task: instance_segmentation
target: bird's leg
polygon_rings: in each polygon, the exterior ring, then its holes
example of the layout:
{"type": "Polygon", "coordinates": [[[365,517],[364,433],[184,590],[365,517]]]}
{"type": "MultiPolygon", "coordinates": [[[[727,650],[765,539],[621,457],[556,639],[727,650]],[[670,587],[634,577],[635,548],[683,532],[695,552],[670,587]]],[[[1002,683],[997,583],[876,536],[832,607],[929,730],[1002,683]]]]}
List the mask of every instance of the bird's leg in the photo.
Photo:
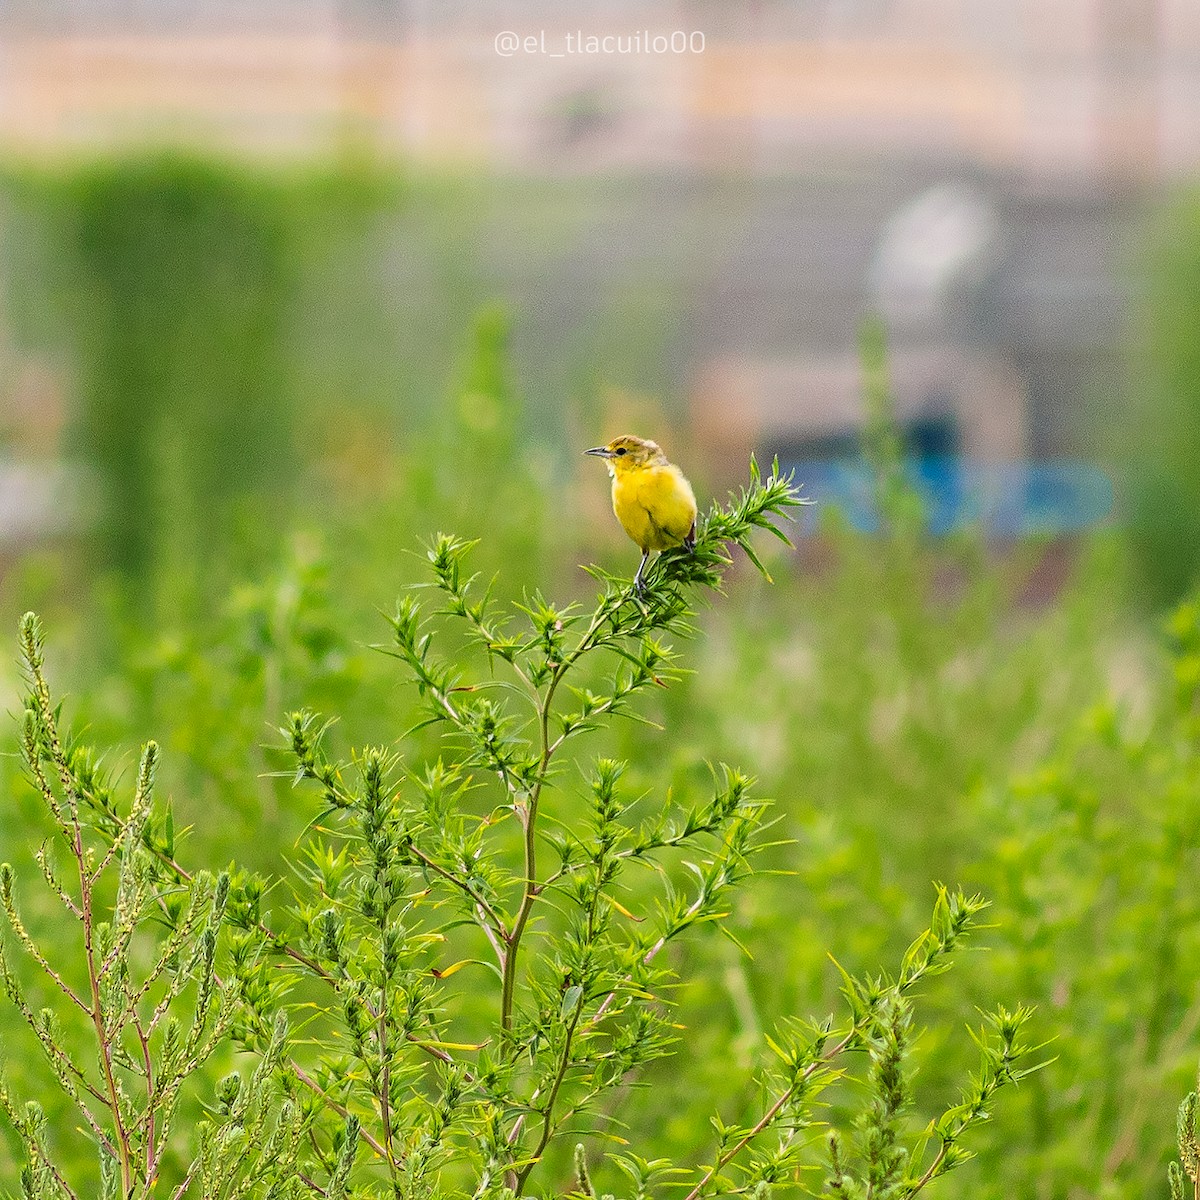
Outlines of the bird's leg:
{"type": "Polygon", "coordinates": [[[633,586],[638,595],[642,595],[645,590],[645,584],[643,578],[643,573],[649,557],[649,550],[644,548],[641,560],[633,581],[633,586]]]}
{"type": "Polygon", "coordinates": [[[696,543],[695,534],[695,523],[693,522],[692,526],[688,533],[683,540],[683,545],[689,553],[694,553],[696,543]]]}

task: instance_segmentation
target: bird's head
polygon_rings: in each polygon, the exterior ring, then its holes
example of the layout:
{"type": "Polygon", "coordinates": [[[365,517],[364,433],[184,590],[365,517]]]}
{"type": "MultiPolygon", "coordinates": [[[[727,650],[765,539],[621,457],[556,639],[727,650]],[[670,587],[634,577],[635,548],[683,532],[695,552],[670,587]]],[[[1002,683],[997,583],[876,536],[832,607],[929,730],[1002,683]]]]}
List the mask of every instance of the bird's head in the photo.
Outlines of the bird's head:
{"type": "Polygon", "coordinates": [[[586,450],[585,454],[601,457],[607,461],[610,471],[614,474],[643,467],[653,463],[665,463],[666,459],[656,442],[642,439],[632,435],[622,435],[610,441],[607,445],[586,450]]]}

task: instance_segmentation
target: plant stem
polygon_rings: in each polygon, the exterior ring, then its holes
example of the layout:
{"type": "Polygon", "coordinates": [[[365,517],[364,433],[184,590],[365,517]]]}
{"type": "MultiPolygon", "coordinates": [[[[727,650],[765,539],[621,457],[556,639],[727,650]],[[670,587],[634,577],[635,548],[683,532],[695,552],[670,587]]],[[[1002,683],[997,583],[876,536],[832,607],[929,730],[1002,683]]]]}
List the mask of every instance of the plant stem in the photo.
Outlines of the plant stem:
{"type": "Polygon", "coordinates": [[[506,1035],[511,1033],[514,1007],[518,953],[522,937],[534,904],[541,891],[536,876],[536,822],[539,802],[552,758],[562,739],[551,742],[549,725],[554,696],[561,681],[578,660],[594,646],[594,639],[609,614],[609,605],[602,603],[594,614],[588,628],[574,649],[556,665],[548,683],[544,699],[540,703],[538,716],[541,756],[536,776],[528,795],[528,803],[520,813],[523,826],[524,884],[521,903],[513,922],[512,929],[506,940],[502,977],[501,1012],[501,1028],[506,1035]]]}
{"type": "Polygon", "coordinates": [[[707,1185],[755,1138],[769,1126],[801,1085],[809,1080],[815,1072],[836,1058],[857,1038],[867,1019],[864,1015],[833,1048],[825,1052],[807,1066],[776,1099],[755,1125],[732,1147],[719,1157],[693,1189],[687,1195],[683,1200],[698,1200],[707,1185]]]}
{"type": "MultiPolygon", "coordinates": [[[[520,1196],[531,1172],[539,1161],[555,1129],[554,1110],[571,1061],[571,1051],[581,1019],[586,998],[585,988],[580,984],[580,993],[564,1035],[562,1048],[554,1079],[544,1105],[542,1129],[537,1145],[525,1164],[516,1174],[514,1191],[520,1196]]],[[[606,851],[602,844],[599,854],[593,861],[596,880],[587,911],[586,944],[591,946],[596,936],[596,922],[602,894],[602,880],[606,863],[606,851]]]]}
{"type": "MultiPolygon", "coordinates": [[[[323,1089],[320,1085],[306,1070],[293,1060],[290,1064],[291,1069],[296,1078],[313,1092],[333,1111],[343,1118],[349,1116],[349,1110],[323,1089]]],[[[382,1144],[374,1138],[364,1126],[359,1125],[359,1138],[370,1147],[380,1159],[388,1159],[387,1152],[382,1144]]]]}
{"type": "Polygon", "coordinates": [[[380,1080],[379,1099],[383,1138],[388,1170],[395,1193],[399,1196],[399,1188],[392,1142],[391,1085],[391,1067],[387,1035],[388,993],[389,974],[386,962],[387,951],[386,944],[388,913],[386,907],[381,907],[378,922],[380,938],[381,974],[377,1037],[380,1059],[380,1080]]]}
{"type": "Polygon", "coordinates": [[[925,1187],[935,1176],[947,1152],[949,1145],[949,1141],[943,1141],[933,1161],[916,1183],[909,1194],[914,1195],[925,1187]]]}
{"type": "Polygon", "coordinates": [[[493,907],[468,880],[457,875],[443,867],[413,844],[408,844],[408,850],[429,869],[433,871],[452,885],[463,891],[475,904],[477,908],[490,924],[491,930],[503,940],[507,940],[508,934],[504,923],[493,907]]]}
{"type": "Polygon", "coordinates": [[[564,1036],[564,1043],[557,1070],[543,1110],[543,1124],[537,1145],[525,1164],[516,1174],[516,1195],[521,1196],[528,1177],[541,1158],[553,1132],[553,1111],[570,1063],[570,1054],[573,1041],[582,1013],[583,999],[581,995],[564,1036]]]}
{"type": "Polygon", "coordinates": [[[130,1197],[134,1184],[134,1172],[129,1138],[121,1112],[119,1096],[113,1065],[111,1041],[105,1027],[103,1006],[99,988],[99,976],[96,968],[93,929],[92,893],[82,841],[82,832],[77,821],[74,850],[80,872],[85,954],[92,1003],[90,1013],[96,1034],[107,1093],[107,1105],[113,1115],[122,1180],[122,1197],[130,1197]]]}

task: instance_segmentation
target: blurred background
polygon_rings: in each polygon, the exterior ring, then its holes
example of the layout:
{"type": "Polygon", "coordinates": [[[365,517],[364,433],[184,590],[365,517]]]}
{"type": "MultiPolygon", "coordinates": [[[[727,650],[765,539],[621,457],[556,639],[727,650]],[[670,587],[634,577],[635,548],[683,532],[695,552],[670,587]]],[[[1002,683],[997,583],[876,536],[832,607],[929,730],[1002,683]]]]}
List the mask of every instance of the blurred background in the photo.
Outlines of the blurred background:
{"type": "MultiPolygon", "coordinates": [[[[981,519],[995,535],[1070,534],[1116,516],[1141,521],[1158,600],[1180,590],[1196,560],[1159,528],[1173,508],[1196,500],[1190,478],[1174,478],[1157,444],[1140,472],[1132,460],[1154,424],[1195,424],[1160,395],[1152,416],[1134,410],[1156,386],[1135,353],[1169,319],[1142,302],[1166,288],[1189,249],[1151,227],[1200,161],[1200,18],[1190,0],[1058,0],[1052,4],[978,3],[977,0],[610,1],[584,13],[534,1],[438,5],[423,0],[297,0],[185,5],[163,0],[11,0],[0,19],[0,138],[7,150],[0,313],[0,387],[12,451],[2,534],[10,546],[74,525],[180,520],[191,485],[206,526],[216,515],[200,494],[305,489],[305,467],[344,446],[320,448],[301,427],[335,418],[373,427],[367,438],[409,436],[444,388],[475,312],[491,300],[504,306],[526,458],[553,476],[574,470],[573,450],[638,417],[645,397],[721,483],[753,449],[797,466],[817,498],[840,503],[858,524],[871,525],[852,460],[863,420],[856,339],[866,313],[888,325],[892,399],[919,488],[939,531],[981,519]],[[167,470],[168,422],[188,444],[187,465],[167,470]],[[159,461],[131,471],[135,441],[155,442],[159,461]],[[58,500],[78,482],[88,499],[72,517],[58,500]],[[63,462],[92,466],[86,487],[63,462]]],[[[110,548],[127,565],[148,550],[132,527],[110,548]]],[[[1189,477],[1194,431],[1175,474],[1189,477]]]]}
{"type": "MultiPolygon", "coordinates": [[[[827,949],[853,969],[875,969],[926,918],[932,878],[983,890],[997,906],[992,944],[935,997],[921,1086],[938,1102],[973,1052],[948,1034],[990,997],[1033,1002],[1060,1059],[1006,1106],[979,1161],[943,1194],[1048,1199],[1166,1195],[1162,1166],[1197,1055],[1200,783],[1194,723],[1200,616],[1188,599],[1200,573],[1200,12],[1195,0],[602,0],[570,7],[541,0],[9,0],[0,7],[0,629],[34,606],[47,618],[53,674],[90,739],[124,757],[151,734],[166,748],[163,783],[197,862],[239,861],[277,872],[311,816],[269,748],[288,707],[339,713],[346,745],[397,739],[415,702],[367,647],[387,632],[377,612],[422,571],[421,541],[439,528],[480,541],[476,564],[508,598],[535,587],[585,600],[584,561],[632,571],[637,554],[611,520],[605,476],[579,452],[626,430],[656,437],[695,481],[702,505],[745,480],[750,452],[793,469],[810,498],[796,556],[773,560],[774,589],[739,571],[686,656],[699,673],[660,701],[662,730],[614,730],[595,747],[631,760],[631,787],[704,789],[708,762],[724,757],[756,773],[794,843],[733,919],[744,942],[773,948],[749,962],[717,938],[685,953],[681,1020],[697,1031],[688,1064],[630,1097],[627,1119],[685,1159],[704,1154],[710,1095],[724,1096],[727,1120],[754,1104],[752,1045],[780,1014],[827,1012],[839,1003],[827,949]]],[[[7,757],[4,782],[21,818],[0,823],[0,852],[27,874],[37,806],[7,757]]]]}

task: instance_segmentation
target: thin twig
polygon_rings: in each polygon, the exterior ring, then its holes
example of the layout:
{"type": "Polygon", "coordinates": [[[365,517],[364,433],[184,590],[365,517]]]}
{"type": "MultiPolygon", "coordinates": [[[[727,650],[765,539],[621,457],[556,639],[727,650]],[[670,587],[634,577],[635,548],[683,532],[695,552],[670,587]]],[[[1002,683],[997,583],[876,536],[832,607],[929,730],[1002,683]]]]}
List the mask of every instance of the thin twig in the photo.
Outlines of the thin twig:
{"type": "Polygon", "coordinates": [[[468,880],[453,873],[440,865],[428,855],[413,844],[408,844],[407,849],[427,867],[465,893],[489,920],[496,934],[502,939],[507,940],[508,934],[505,924],[493,907],[468,880]]]}
{"type": "Polygon", "coordinates": [[[518,953],[525,928],[537,898],[542,890],[536,879],[536,823],[540,799],[558,741],[552,744],[549,735],[549,722],[555,693],[564,676],[595,644],[594,639],[611,615],[610,603],[601,604],[575,648],[556,665],[549,681],[539,714],[539,731],[541,743],[541,757],[527,806],[518,809],[523,828],[524,884],[521,903],[513,922],[511,934],[506,940],[506,952],[502,980],[501,1011],[501,1028],[507,1034],[511,1033],[514,1007],[518,953]]]}
{"type": "MultiPolygon", "coordinates": [[[[289,1064],[293,1073],[298,1080],[316,1094],[332,1110],[344,1119],[349,1115],[349,1110],[321,1087],[306,1070],[293,1060],[289,1064]]],[[[376,1154],[380,1159],[387,1160],[388,1156],[384,1147],[360,1124],[359,1129],[359,1136],[376,1154]]]]}

